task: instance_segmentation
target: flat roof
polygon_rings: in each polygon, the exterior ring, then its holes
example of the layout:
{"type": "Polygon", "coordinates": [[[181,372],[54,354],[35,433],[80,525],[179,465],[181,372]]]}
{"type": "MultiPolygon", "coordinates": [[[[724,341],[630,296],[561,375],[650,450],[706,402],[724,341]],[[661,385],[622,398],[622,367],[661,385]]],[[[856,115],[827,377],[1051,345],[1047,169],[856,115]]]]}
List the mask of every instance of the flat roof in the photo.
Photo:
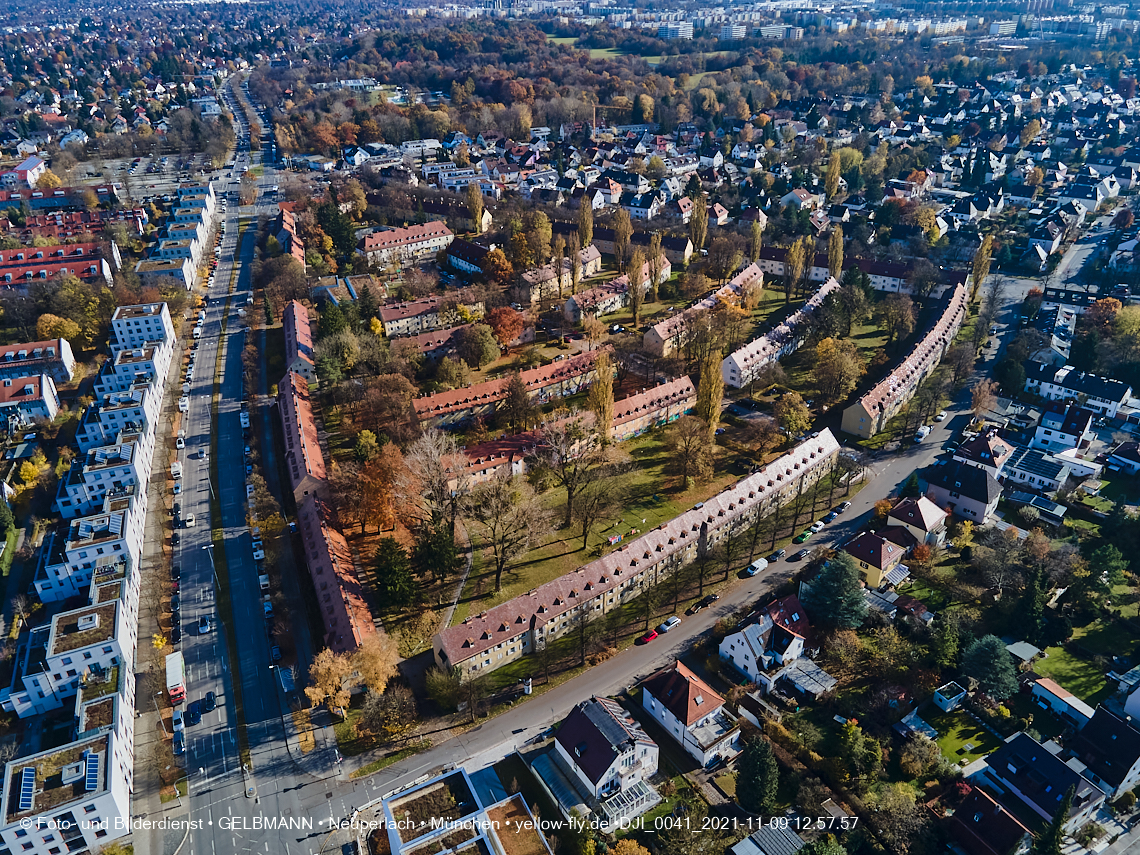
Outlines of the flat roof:
{"type": "Polygon", "coordinates": [[[77,800],[88,800],[105,790],[110,752],[110,734],[102,734],[90,739],[77,741],[64,746],[7,763],[4,787],[5,815],[8,824],[27,817],[52,811],[69,802],[77,800]],[[76,781],[63,784],[64,768],[82,762],[89,751],[99,758],[99,771],[97,788],[87,792],[85,788],[85,775],[80,775],[76,781]],[[23,769],[35,769],[34,798],[29,810],[19,810],[19,790],[23,769]]]}

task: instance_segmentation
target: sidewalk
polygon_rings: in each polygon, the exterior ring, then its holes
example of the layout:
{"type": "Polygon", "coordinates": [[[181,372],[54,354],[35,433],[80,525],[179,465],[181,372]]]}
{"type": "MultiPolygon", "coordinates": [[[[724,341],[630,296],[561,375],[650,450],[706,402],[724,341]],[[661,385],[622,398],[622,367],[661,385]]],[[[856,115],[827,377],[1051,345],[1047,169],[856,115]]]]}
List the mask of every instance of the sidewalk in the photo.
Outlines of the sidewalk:
{"type": "MultiPolygon", "coordinates": [[[[165,804],[160,801],[161,784],[156,757],[167,753],[167,749],[159,749],[158,743],[165,738],[165,730],[158,711],[167,701],[152,694],[164,688],[161,683],[148,690],[152,695],[147,698],[146,679],[140,679],[151,662],[159,662],[159,675],[164,657],[152,647],[151,636],[161,631],[152,609],[140,602],[135,660],[136,682],[135,760],[132,817],[152,819],[189,816],[189,799],[175,799],[165,804]]],[[[140,601],[151,573],[158,576],[159,591],[168,588],[168,558],[163,550],[166,534],[168,496],[166,486],[170,442],[171,414],[175,412],[183,354],[180,340],[171,359],[165,387],[164,404],[156,428],[154,454],[148,486],[148,500],[143,547],[137,572],[145,574],[140,580],[140,601]]],[[[144,829],[132,834],[131,840],[138,855],[175,855],[187,835],[184,831],[144,829]]]]}

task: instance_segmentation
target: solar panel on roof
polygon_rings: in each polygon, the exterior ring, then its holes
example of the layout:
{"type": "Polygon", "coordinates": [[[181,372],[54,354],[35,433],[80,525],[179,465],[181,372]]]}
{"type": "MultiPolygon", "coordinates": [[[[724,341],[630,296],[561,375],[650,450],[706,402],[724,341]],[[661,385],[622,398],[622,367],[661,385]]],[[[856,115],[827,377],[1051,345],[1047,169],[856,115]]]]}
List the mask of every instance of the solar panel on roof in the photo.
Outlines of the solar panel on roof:
{"type": "Polygon", "coordinates": [[[91,792],[99,788],[99,756],[94,753],[88,753],[85,757],[85,792],[91,792]]]}
{"type": "Polygon", "coordinates": [[[27,767],[22,770],[21,776],[19,806],[20,811],[26,811],[31,809],[33,805],[35,785],[35,771],[34,767],[27,767]]]}

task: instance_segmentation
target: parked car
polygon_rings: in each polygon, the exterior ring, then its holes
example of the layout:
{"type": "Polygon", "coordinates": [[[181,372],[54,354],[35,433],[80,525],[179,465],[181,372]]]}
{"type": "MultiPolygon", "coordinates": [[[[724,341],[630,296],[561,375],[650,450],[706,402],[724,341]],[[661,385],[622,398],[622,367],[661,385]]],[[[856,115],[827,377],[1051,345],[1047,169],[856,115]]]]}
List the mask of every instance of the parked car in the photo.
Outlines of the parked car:
{"type": "Polygon", "coordinates": [[[175,734],[182,732],[185,728],[185,724],[182,711],[174,708],[172,716],[172,728],[175,734]]]}
{"type": "Polygon", "coordinates": [[[790,560],[796,561],[800,561],[804,559],[810,555],[810,550],[806,549],[802,549],[796,553],[790,560]]]}
{"type": "Polygon", "coordinates": [[[211,628],[210,618],[204,615],[199,618],[198,628],[199,634],[204,634],[209,632],[211,628]]]}
{"type": "Polygon", "coordinates": [[[173,745],[173,753],[176,757],[185,754],[185,740],[183,735],[180,731],[174,734],[173,745]]]}
{"type": "Polygon", "coordinates": [[[836,519],[839,515],[837,511],[832,511],[823,518],[823,523],[830,523],[836,519]]]}
{"type": "Polygon", "coordinates": [[[656,629],[651,629],[642,636],[638,638],[636,643],[643,644],[650,642],[658,637],[658,633],[656,629]]]}
{"type": "Polygon", "coordinates": [[[704,597],[701,601],[699,601],[702,607],[706,607],[710,606],[721,598],[719,594],[709,594],[704,597]]]}
{"type": "Polygon", "coordinates": [[[811,529],[809,529],[802,532],[793,539],[793,543],[803,543],[810,539],[814,533],[811,529]]]}
{"type": "Polygon", "coordinates": [[[835,508],[835,512],[841,514],[845,512],[850,508],[852,503],[849,501],[845,501],[835,508]]]}
{"type": "Polygon", "coordinates": [[[934,421],[936,422],[940,422],[944,421],[947,417],[946,411],[941,411],[935,416],[934,421]]]}
{"type": "Polygon", "coordinates": [[[811,525],[809,529],[812,533],[817,533],[825,527],[826,523],[822,520],[818,520],[811,525]]]}
{"type": "Polygon", "coordinates": [[[203,707],[206,712],[214,711],[216,708],[216,697],[213,691],[207,692],[203,701],[203,707]]]}
{"type": "Polygon", "coordinates": [[[194,527],[196,522],[196,518],[195,514],[188,514],[185,519],[184,527],[189,528],[194,527]]]}
{"type": "Polygon", "coordinates": [[[769,563],[768,559],[760,558],[752,562],[744,571],[744,575],[748,577],[753,577],[758,573],[766,569],[769,563]]]}
{"type": "Polygon", "coordinates": [[[275,645],[271,647],[271,660],[275,663],[280,661],[282,657],[281,650],[279,646],[275,645]]]}
{"type": "Polygon", "coordinates": [[[780,560],[786,555],[786,549],[781,548],[772,553],[768,558],[769,564],[780,560]]]}
{"type": "Polygon", "coordinates": [[[677,626],[681,623],[681,619],[674,615],[669,618],[661,624],[657,628],[660,633],[666,633],[677,626]]]}

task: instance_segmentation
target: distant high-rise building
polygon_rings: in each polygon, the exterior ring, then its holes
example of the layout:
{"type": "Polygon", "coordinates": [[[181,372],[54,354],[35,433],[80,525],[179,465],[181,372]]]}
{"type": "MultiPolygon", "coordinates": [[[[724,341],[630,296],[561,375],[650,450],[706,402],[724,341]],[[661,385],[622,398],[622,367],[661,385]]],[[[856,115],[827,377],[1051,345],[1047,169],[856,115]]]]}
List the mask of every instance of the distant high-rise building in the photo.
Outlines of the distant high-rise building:
{"type": "Polygon", "coordinates": [[[745,38],[746,34],[746,27],[741,24],[735,24],[729,23],[722,26],[719,36],[720,41],[737,41],[745,38]]]}
{"type": "Polygon", "coordinates": [[[667,23],[660,27],[658,31],[658,37],[665,40],[676,40],[683,39],[692,40],[694,33],[693,24],[688,22],[679,22],[675,23],[667,23]]]}

